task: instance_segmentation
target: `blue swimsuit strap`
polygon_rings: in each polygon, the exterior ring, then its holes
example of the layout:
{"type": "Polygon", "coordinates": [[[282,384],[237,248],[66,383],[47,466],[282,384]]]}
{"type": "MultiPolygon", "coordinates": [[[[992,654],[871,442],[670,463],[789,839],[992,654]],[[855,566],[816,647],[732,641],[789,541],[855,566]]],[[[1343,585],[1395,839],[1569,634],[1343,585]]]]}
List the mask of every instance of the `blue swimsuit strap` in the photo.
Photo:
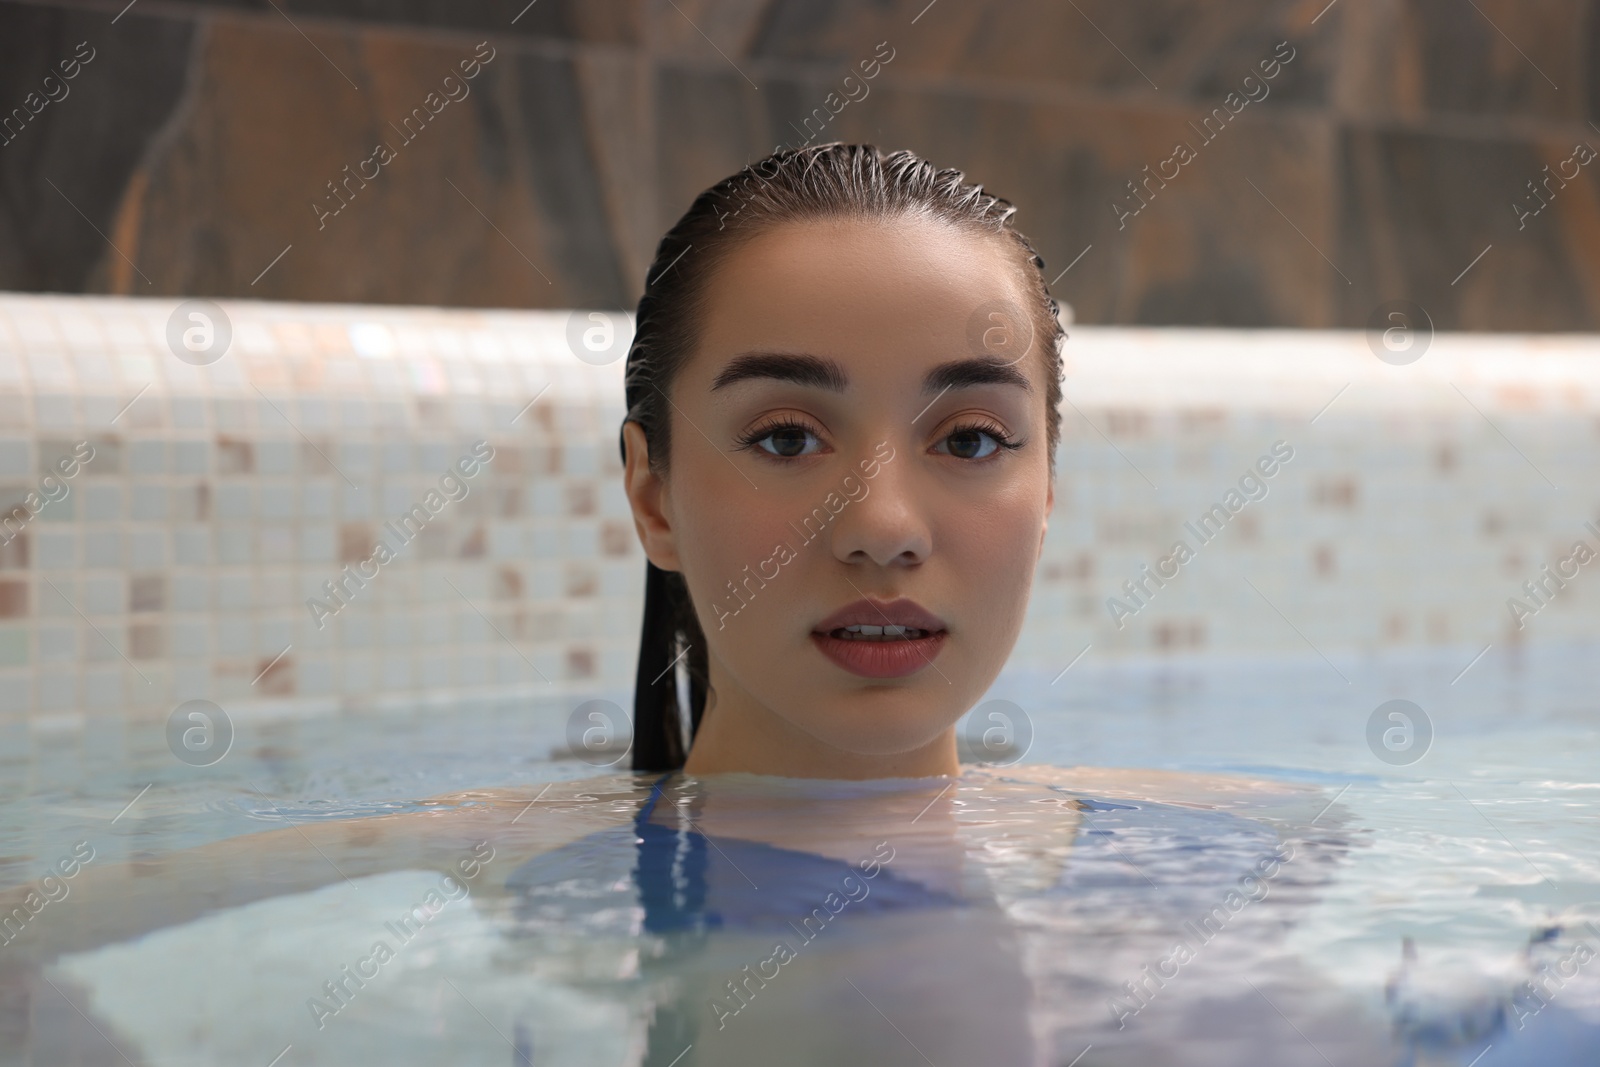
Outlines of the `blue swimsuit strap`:
{"type": "Polygon", "coordinates": [[[694,829],[676,830],[649,821],[666,784],[675,772],[670,772],[656,781],[649,797],[634,820],[635,860],[634,878],[640,902],[644,909],[644,928],[652,933],[720,926],[723,921],[720,912],[707,908],[707,838],[694,829]]]}
{"type": "Polygon", "coordinates": [[[534,898],[545,895],[540,886],[554,887],[575,882],[612,884],[630,868],[646,931],[660,933],[722,927],[787,931],[810,916],[818,919],[847,909],[851,914],[904,908],[964,906],[965,900],[893,872],[881,856],[864,855],[858,865],[814,853],[731,836],[707,837],[683,811],[672,826],[651,820],[673,771],[658,779],[630,825],[596,832],[557,849],[531,858],[508,876],[506,888],[529,897],[530,916],[535,913],[534,898]]]}
{"type": "Polygon", "coordinates": [[[635,880],[645,912],[644,928],[653,931],[726,926],[744,929],[763,927],[786,929],[808,916],[850,909],[854,913],[915,908],[965,906],[966,900],[890,871],[881,857],[866,856],[858,866],[816,853],[735,837],[718,837],[714,842],[691,824],[675,829],[649,821],[671,773],[659,779],[635,820],[636,863],[635,880]]]}
{"type": "Polygon", "coordinates": [[[676,771],[669,771],[656,781],[646,802],[641,808],[635,820],[636,827],[640,826],[647,822],[662,794],[665,783],[672,778],[676,771]]]}

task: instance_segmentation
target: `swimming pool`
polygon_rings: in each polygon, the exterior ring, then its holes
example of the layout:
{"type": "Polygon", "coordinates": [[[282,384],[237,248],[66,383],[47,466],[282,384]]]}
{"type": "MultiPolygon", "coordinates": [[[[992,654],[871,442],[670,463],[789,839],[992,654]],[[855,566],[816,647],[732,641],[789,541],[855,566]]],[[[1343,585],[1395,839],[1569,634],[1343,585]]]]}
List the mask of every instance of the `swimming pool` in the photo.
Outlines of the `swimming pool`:
{"type": "Polygon", "coordinates": [[[1360,333],[1072,328],[1055,511],[1022,634],[1006,669],[961,730],[974,765],[960,782],[796,783],[736,776],[693,785],[617,773],[621,751],[574,754],[571,725],[588,700],[627,706],[637,639],[641,563],[614,463],[626,316],[603,353],[571,347],[583,314],[226,303],[235,348],[207,363],[169,351],[170,301],[0,295],[0,506],[62,474],[0,550],[0,891],[25,904],[0,910],[0,1064],[519,1064],[907,1063],[918,1064],[1592,1064],[1600,1025],[1600,779],[1593,676],[1597,585],[1578,576],[1521,620],[1505,606],[1585,533],[1600,377],[1594,338],[1439,335],[1416,363],[1382,361],[1360,333]],[[319,598],[482,437],[495,455],[419,532],[413,552],[340,602],[319,598]],[[1037,770],[1078,766],[1241,774],[1276,787],[1199,806],[1138,799],[1100,777],[1037,770]],[[1234,485],[1250,497],[1197,560],[1166,571],[1169,546],[1234,485]],[[442,840],[433,828],[510,810],[508,838],[442,840]],[[1295,454],[1253,493],[1240,477],[1282,440],[1295,454]],[[229,740],[182,710],[195,698],[227,713],[229,740]]]}
{"type": "MultiPolygon", "coordinates": [[[[1019,670],[1003,675],[989,695],[1024,710],[1034,739],[1022,765],[975,766],[947,793],[922,782],[818,783],[737,776],[702,787],[666,783],[646,831],[627,823],[657,781],[543,757],[565,744],[540,707],[514,701],[368,715],[240,720],[231,757],[205,769],[178,765],[155,730],[31,735],[6,748],[9,805],[0,833],[6,884],[32,882],[81,840],[94,851],[76,878],[130,860],[159,885],[164,855],[259,830],[410,810],[424,797],[500,785],[524,789],[529,819],[550,818],[566,795],[625,815],[536,861],[504,846],[465,876],[474,856],[460,847],[394,861],[397,870],[346,879],[315,855],[301,874],[322,885],[213,909],[181,886],[158,930],[65,954],[42,970],[15,968],[47,924],[93,926],[120,897],[51,901],[0,952],[7,974],[5,1062],[265,1063],[673,1063],[789,1062],[1124,1064],[1296,1063],[1590,1064],[1600,1043],[1600,848],[1591,646],[1575,645],[1485,662],[1452,686],[1463,659],[1455,650],[1337,663],[1349,686],[1319,657],[1078,667],[1061,681],[1019,670]],[[1233,772],[1315,790],[1249,798],[1233,811],[1137,802],[1075,788],[1012,783],[1033,762],[1233,772]],[[1399,695],[1425,709],[1434,736],[1423,758],[1401,765],[1380,760],[1365,738],[1371,710],[1399,695]],[[759,846],[753,839],[798,828],[807,848],[759,846]],[[722,795],[746,822],[704,823],[722,795]]],[[[240,864],[229,883],[265,877],[240,864]]]]}

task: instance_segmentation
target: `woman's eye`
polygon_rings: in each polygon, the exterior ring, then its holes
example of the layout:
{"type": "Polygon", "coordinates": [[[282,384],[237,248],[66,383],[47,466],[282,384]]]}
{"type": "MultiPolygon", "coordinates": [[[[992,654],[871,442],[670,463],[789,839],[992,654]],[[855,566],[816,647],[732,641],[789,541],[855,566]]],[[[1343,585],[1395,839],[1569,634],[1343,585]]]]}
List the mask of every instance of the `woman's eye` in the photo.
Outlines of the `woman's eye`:
{"type": "Polygon", "coordinates": [[[795,425],[777,427],[754,441],[761,449],[769,454],[783,458],[792,458],[812,453],[815,449],[807,449],[808,438],[815,443],[815,435],[805,428],[795,425]]]}
{"type": "Polygon", "coordinates": [[[957,458],[968,459],[983,459],[995,453],[1000,448],[1000,442],[992,433],[978,429],[960,429],[946,436],[942,442],[949,447],[942,449],[957,458]]]}
{"type": "MultiPolygon", "coordinates": [[[[742,439],[741,444],[747,448],[754,446],[767,455],[783,459],[799,458],[819,453],[824,447],[818,434],[806,426],[795,423],[756,429],[742,439]]],[[[945,435],[935,450],[963,460],[986,460],[1001,449],[1011,449],[1019,447],[999,430],[974,426],[959,428],[945,435]]]]}

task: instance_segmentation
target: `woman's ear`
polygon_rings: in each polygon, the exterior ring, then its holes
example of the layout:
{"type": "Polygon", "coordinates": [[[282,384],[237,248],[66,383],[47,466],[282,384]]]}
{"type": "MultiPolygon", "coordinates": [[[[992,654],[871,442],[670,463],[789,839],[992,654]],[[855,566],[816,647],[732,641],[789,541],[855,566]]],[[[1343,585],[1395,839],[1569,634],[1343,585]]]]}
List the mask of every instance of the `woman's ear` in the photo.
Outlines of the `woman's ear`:
{"type": "Polygon", "coordinates": [[[1054,480],[1052,479],[1048,485],[1045,512],[1041,527],[1041,533],[1038,553],[1035,560],[1042,558],[1045,539],[1048,529],[1049,517],[1053,511],[1054,501],[1054,480]]]}
{"type": "Polygon", "coordinates": [[[670,502],[666,484],[650,467],[647,440],[641,426],[631,419],[623,424],[625,456],[624,488],[629,501],[640,542],[650,562],[661,570],[678,571],[680,567],[670,515],[670,502]]]}

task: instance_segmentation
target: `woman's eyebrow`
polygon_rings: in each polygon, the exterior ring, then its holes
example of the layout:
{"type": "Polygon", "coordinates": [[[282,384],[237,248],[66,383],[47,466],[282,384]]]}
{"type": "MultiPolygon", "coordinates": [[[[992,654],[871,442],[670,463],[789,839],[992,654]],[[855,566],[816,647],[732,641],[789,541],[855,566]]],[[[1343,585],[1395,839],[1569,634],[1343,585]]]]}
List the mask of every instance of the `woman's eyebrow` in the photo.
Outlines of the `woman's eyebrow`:
{"type": "Polygon", "coordinates": [[[764,352],[751,352],[736,356],[718,373],[711,386],[712,391],[748,379],[773,379],[841,393],[847,388],[848,380],[841,366],[835,361],[810,355],[764,352]]]}
{"type": "Polygon", "coordinates": [[[937,365],[925,376],[922,393],[942,392],[948,389],[969,386],[996,384],[1017,386],[1031,393],[1031,385],[1025,375],[1017,369],[1015,360],[1004,360],[994,355],[952,361],[937,365]]]}
{"type": "MultiPolygon", "coordinates": [[[[751,352],[734,356],[718,374],[711,385],[713,391],[740,381],[752,379],[772,379],[842,394],[848,387],[848,379],[842,367],[834,360],[804,354],[751,352]]],[[[1031,392],[1031,385],[1025,375],[1016,369],[1015,362],[990,356],[956,360],[937,365],[926,374],[922,388],[923,394],[940,393],[951,388],[991,384],[1014,385],[1031,392]]]]}

